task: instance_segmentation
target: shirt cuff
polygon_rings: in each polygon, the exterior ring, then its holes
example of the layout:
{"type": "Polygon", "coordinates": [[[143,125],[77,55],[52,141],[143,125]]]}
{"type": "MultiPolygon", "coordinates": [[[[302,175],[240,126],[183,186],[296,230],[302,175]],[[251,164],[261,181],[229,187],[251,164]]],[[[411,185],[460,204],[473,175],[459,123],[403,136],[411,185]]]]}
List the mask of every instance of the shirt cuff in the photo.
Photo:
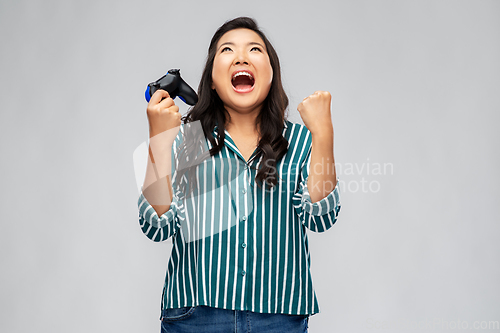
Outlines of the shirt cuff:
{"type": "Polygon", "coordinates": [[[169,224],[173,222],[177,214],[178,206],[178,200],[175,194],[172,200],[169,210],[167,211],[159,217],[157,213],[150,203],[146,199],[142,192],[138,200],[139,216],[150,223],[154,227],[162,228],[169,224]]]}
{"type": "Polygon", "coordinates": [[[302,198],[302,206],[304,210],[311,215],[315,216],[319,216],[327,214],[334,210],[338,213],[341,205],[339,195],[339,180],[337,177],[337,182],[335,188],[324,198],[316,202],[312,203],[307,185],[307,179],[305,180],[305,184],[303,189],[302,198]]]}

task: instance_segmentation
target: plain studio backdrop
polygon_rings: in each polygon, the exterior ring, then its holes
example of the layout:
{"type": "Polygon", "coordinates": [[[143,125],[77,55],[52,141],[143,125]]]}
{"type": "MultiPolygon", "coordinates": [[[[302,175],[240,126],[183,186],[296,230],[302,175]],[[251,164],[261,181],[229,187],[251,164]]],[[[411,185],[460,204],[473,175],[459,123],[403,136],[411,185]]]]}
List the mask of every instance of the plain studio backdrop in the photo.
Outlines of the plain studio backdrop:
{"type": "MultiPolygon", "coordinates": [[[[332,117],[335,134],[335,155],[341,186],[342,209],[336,226],[322,234],[309,233],[313,279],[322,312],[310,319],[310,332],[436,332],[475,327],[494,332],[500,320],[499,132],[500,108],[500,1],[212,1],[0,1],[0,45],[1,217],[0,332],[159,332],[160,299],[172,240],[154,244],[141,232],[138,221],[136,182],[132,158],[134,150],[149,137],[144,91],[148,83],[161,77],[169,68],[180,68],[184,79],[197,90],[210,39],[217,28],[227,20],[241,15],[254,17],[274,44],[281,61],[284,85],[290,99],[288,117],[292,122],[303,123],[296,109],[298,102],[318,89],[332,92],[332,117]]],[[[176,99],[184,114],[187,106],[176,99]]]]}

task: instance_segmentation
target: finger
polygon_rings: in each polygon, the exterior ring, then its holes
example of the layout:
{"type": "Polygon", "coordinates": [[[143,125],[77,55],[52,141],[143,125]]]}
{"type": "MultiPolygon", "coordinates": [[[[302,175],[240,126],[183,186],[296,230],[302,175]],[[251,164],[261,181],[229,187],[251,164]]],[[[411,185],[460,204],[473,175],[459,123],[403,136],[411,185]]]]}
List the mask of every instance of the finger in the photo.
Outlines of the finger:
{"type": "Polygon", "coordinates": [[[158,102],[158,107],[159,105],[160,109],[168,108],[174,105],[176,105],[175,104],[172,98],[168,97],[167,97],[159,103],[158,102]]]}
{"type": "Polygon", "coordinates": [[[299,112],[300,113],[303,108],[303,103],[299,103],[299,106],[298,104],[297,109],[299,112]]]}
{"type": "Polygon", "coordinates": [[[178,106],[174,104],[175,105],[173,105],[167,109],[171,110],[170,111],[178,113],[179,112],[179,108],[178,106]]]}
{"type": "Polygon", "coordinates": [[[170,96],[168,92],[162,89],[158,89],[151,97],[150,102],[152,104],[157,104],[164,98],[169,98],[170,96]]]}
{"type": "Polygon", "coordinates": [[[327,98],[331,98],[331,96],[330,92],[326,91],[316,91],[315,94],[319,95],[317,96],[322,96],[327,98]]]}
{"type": "Polygon", "coordinates": [[[326,91],[321,91],[321,95],[320,95],[325,101],[330,102],[332,98],[330,92],[326,91]]]}

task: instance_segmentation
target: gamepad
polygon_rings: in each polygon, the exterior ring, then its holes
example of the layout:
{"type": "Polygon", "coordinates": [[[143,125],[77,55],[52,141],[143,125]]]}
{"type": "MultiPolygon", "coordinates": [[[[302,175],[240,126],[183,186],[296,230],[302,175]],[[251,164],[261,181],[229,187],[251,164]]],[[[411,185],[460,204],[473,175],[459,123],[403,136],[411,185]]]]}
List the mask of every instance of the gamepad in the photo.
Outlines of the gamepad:
{"type": "Polygon", "coordinates": [[[180,69],[170,69],[166,74],[156,81],[149,84],[144,95],[148,103],[151,97],[157,90],[161,89],[167,91],[172,99],[173,99],[177,96],[188,105],[194,105],[198,102],[198,97],[195,91],[181,78],[180,73],[180,69]]]}

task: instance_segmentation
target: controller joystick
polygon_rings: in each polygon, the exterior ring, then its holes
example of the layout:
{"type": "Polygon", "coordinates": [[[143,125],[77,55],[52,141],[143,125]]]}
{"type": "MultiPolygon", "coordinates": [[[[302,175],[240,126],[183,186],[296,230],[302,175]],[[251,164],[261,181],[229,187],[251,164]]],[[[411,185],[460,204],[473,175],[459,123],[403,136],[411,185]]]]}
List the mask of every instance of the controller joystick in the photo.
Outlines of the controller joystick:
{"type": "Polygon", "coordinates": [[[195,91],[181,78],[180,73],[180,69],[170,69],[166,74],[156,81],[149,84],[144,95],[148,103],[151,97],[157,90],[161,89],[167,91],[172,99],[178,96],[179,98],[187,104],[192,106],[196,104],[198,100],[198,97],[195,91]]]}

